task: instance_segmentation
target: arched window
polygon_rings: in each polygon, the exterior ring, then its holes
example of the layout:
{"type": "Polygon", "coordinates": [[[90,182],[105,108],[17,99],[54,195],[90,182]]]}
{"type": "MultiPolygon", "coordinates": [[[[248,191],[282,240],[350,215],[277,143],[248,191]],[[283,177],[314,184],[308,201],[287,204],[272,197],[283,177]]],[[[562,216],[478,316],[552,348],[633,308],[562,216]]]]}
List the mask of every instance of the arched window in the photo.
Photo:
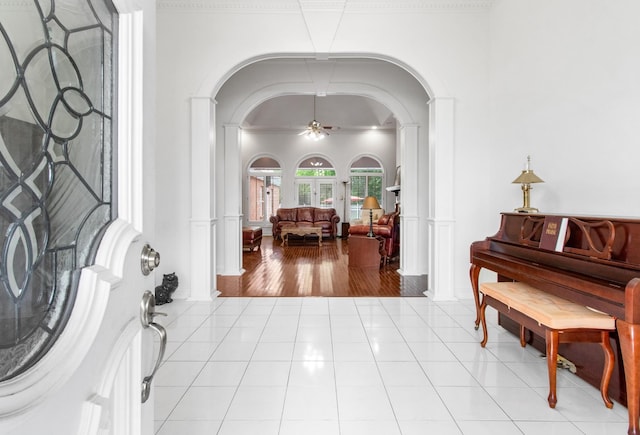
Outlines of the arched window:
{"type": "Polygon", "coordinates": [[[350,192],[351,196],[350,207],[350,219],[360,219],[360,213],[364,199],[368,196],[375,196],[382,208],[384,208],[383,195],[383,179],[384,173],[383,169],[378,161],[371,157],[363,156],[352,163],[350,170],[350,192]]]}
{"type": "Polygon", "coordinates": [[[262,157],[253,161],[248,170],[248,211],[247,218],[249,222],[257,224],[267,224],[270,216],[274,214],[281,204],[281,168],[279,163],[274,159],[267,157],[262,157]]]}

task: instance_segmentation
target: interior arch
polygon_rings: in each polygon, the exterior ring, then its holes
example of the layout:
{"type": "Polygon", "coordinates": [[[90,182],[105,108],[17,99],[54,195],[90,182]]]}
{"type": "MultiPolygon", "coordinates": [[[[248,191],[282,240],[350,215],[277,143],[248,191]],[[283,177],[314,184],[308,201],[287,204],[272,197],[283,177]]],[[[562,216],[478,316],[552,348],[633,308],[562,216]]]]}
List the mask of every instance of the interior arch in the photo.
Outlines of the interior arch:
{"type": "MultiPolygon", "coordinates": [[[[242,202],[240,193],[242,180],[242,149],[252,145],[243,131],[243,125],[249,113],[264,102],[277,96],[290,95],[352,95],[370,98],[388,108],[397,120],[394,131],[396,146],[396,160],[394,166],[401,166],[403,175],[401,221],[404,229],[401,244],[410,255],[401,255],[399,272],[408,275],[432,274],[429,253],[435,251],[434,240],[429,238],[433,206],[432,194],[436,178],[428,176],[434,163],[430,157],[436,142],[430,140],[434,108],[433,101],[420,81],[407,71],[389,62],[367,58],[346,58],[322,60],[306,58],[276,58],[254,62],[235,72],[221,85],[215,96],[214,172],[206,175],[215,177],[216,200],[214,206],[217,215],[225,217],[220,221],[215,222],[217,263],[214,272],[225,276],[241,274],[241,246],[235,234],[240,231],[242,224],[242,202]],[[230,251],[239,255],[229,255],[230,251]]],[[[343,179],[346,163],[337,179],[343,179]]],[[[394,171],[386,171],[393,179],[394,171]]],[[[283,168],[290,163],[282,161],[283,168]]],[[[394,180],[386,180],[389,186],[394,180]]],[[[447,216],[449,222],[454,221],[447,216]]]]}

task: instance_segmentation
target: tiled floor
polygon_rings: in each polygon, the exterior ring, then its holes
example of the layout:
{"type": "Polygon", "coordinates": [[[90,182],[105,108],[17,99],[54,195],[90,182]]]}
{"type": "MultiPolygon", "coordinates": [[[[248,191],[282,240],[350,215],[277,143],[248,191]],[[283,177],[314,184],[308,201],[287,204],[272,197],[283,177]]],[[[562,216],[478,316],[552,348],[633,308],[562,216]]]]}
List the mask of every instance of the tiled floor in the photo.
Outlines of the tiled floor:
{"type": "Polygon", "coordinates": [[[548,383],[546,364],[534,348],[521,349],[518,340],[492,323],[487,349],[480,348],[481,332],[473,330],[474,310],[472,301],[437,303],[426,297],[406,298],[218,298],[209,304],[177,300],[157,309],[171,314],[164,319],[169,339],[166,357],[155,382],[155,414],[157,435],[316,435],[533,434],[624,434],[627,429],[627,409],[617,403],[611,411],[602,402],[598,390],[566,371],[558,371],[558,404],[555,410],[547,406],[548,383]]]}

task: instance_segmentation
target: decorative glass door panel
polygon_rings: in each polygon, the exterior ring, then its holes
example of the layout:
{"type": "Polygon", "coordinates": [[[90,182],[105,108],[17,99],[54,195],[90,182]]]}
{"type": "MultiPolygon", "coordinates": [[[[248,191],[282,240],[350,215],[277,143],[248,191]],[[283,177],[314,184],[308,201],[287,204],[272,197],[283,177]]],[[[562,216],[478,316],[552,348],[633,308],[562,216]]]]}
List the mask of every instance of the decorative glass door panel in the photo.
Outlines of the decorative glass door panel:
{"type": "Polygon", "coordinates": [[[0,241],[2,248],[0,252],[0,381],[15,377],[34,365],[50,348],[64,327],[74,303],[80,269],[92,263],[102,233],[115,214],[112,186],[112,114],[115,70],[113,60],[117,16],[110,0],[61,1],[49,0],[23,4],[0,15],[0,241]]]}

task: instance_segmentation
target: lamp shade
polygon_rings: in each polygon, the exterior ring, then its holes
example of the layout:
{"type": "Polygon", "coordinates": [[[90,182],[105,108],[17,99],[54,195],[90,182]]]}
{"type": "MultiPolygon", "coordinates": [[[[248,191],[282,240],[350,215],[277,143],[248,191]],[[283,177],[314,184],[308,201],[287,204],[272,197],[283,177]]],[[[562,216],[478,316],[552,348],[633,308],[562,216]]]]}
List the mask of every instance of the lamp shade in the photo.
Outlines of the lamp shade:
{"type": "Polygon", "coordinates": [[[369,209],[369,210],[373,209],[377,209],[381,208],[376,198],[372,196],[367,196],[364,200],[363,204],[362,209],[369,209]]]}
{"type": "Polygon", "coordinates": [[[545,182],[537,176],[533,171],[534,170],[522,170],[522,173],[511,183],[526,184],[536,183],[540,183],[545,182]]]}

